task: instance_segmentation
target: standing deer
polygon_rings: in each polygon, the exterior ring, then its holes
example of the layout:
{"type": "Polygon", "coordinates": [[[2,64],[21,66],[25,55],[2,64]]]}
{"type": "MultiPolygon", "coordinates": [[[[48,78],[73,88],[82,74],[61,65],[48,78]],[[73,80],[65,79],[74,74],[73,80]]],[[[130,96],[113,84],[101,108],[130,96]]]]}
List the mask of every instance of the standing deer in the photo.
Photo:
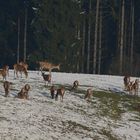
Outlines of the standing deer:
{"type": "Polygon", "coordinates": [[[56,69],[60,70],[60,64],[57,65],[55,64],[50,63],[46,61],[40,61],[38,62],[39,64],[39,70],[41,71],[45,70],[49,70],[50,75],[52,73],[50,72],[54,69],[56,69]]]}
{"type": "Polygon", "coordinates": [[[50,91],[52,99],[54,99],[55,92],[56,90],[54,86],[51,86],[50,91]]]}
{"type": "Polygon", "coordinates": [[[2,75],[4,81],[5,79],[6,81],[7,71],[4,69],[0,69],[0,75],[2,75]]]}
{"type": "Polygon", "coordinates": [[[127,90],[128,90],[128,86],[130,83],[130,76],[125,76],[123,80],[124,80],[124,89],[127,90]]]}
{"type": "Polygon", "coordinates": [[[128,89],[131,95],[132,94],[133,94],[134,91],[134,95],[138,95],[139,84],[139,80],[137,79],[134,81],[130,82],[129,86],[128,84],[128,89]]]}
{"type": "Polygon", "coordinates": [[[55,100],[58,100],[58,94],[60,97],[60,99],[63,103],[63,98],[65,91],[64,87],[60,87],[62,88],[57,89],[57,94],[56,92],[55,100]]]}
{"type": "Polygon", "coordinates": [[[3,85],[5,92],[5,97],[7,97],[9,95],[10,83],[11,82],[5,81],[3,84],[3,85]]]}
{"type": "Polygon", "coordinates": [[[14,71],[14,78],[16,73],[17,78],[18,76],[18,71],[21,75],[22,78],[22,71],[25,75],[27,79],[28,75],[27,68],[23,65],[19,64],[15,64],[13,65],[14,71]]]}
{"type": "Polygon", "coordinates": [[[45,82],[45,86],[47,81],[49,85],[50,82],[51,84],[51,74],[46,74],[43,72],[42,71],[42,75],[45,82]]]}
{"type": "Polygon", "coordinates": [[[26,72],[28,68],[28,64],[22,61],[20,62],[19,63],[19,64],[25,67],[26,70],[26,72]]]}
{"type": "Polygon", "coordinates": [[[2,69],[4,69],[6,71],[6,75],[9,76],[9,66],[8,65],[4,65],[2,69]]]}

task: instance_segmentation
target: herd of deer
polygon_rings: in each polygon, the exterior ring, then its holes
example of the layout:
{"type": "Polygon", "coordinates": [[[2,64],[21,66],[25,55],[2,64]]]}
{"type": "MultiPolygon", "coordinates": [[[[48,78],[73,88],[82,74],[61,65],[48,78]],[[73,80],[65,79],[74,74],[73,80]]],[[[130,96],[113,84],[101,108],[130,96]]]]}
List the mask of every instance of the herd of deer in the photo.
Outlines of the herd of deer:
{"type": "MultiPolygon", "coordinates": [[[[36,63],[40,64],[39,65],[39,70],[41,71],[42,75],[43,78],[45,82],[51,83],[51,72],[53,69],[57,69],[60,70],[60,64],[58,65],[53,64],[46,61],[40,61],[36,63]],[[49,70],[49,74],[45,74],[43,71],[45,70],[49,70]]],[[[125,90],[129,91],[130,94],[138,95],[139,84],[139,80],[137,79],[134,81],[130,81],[130,76],[125,76],[124,79],[124,84],[125,90]]],[[[20,73],[22,78],[22,74],[23,72],[26,78],[28,77],[28,64],[24,63],[25,62],[21,62],[17,64],[15,64],[13,65],[14,71],[14,75],[15,79],[17,77],[18,79],[18,73],[20,73]]],[[[9,76],[9,66],[5,65],[1,70],[0,68],[0,75],[2,75],[4,82],[3,86],[5,90],[5,97],[7,97],[9,93],[10,86],[10,82],[6,81],[6,76],[9,76]]],[[[63,97],[65,92],[65,88],[63,86],[57,89],[53,86],[51,86],[50,91],[51,94],[51,98],[57,100],[58,98],[58,96],[60,96],[60,100],[63,101],[63,97]]],[[[28,84],[26,84],[21,90],[18,94],[17,97],[23,99],[28,99],[28,93],[30,89],[30,85],[28,84]]],[[[84,99],[89,100],[91,97],[93,93],[93,92],[91,88],[87,89],[84,99]]],[[[73,85],[70,91],[77,89],[79,85],[79,80],[78,82],[77,80],[73,82],[73,85]]]]}
{"type": "MultiPolygon", "coordinates": [[[[39,64],[39,71],[41,71],[43,79],[44,79],[46,85],[46,82],[51,83],[51,72],[53,69],[57,69],[60,70],[60,64],[56,65],[48,62],[46,61],[40,61],[36,62],[39,64]],[[49,74],[47,74],[44,72],[42,71],[47,70],[49,71],[49,74]]],[[[21,77],[23,72],[26,78],[28,77],[28,64],[24,63],[25,62],[21,62],[19,63],[13,65],[14,73],[14,78],[18,78],[19,77],[18,73],[20,73],[21,77]]],[[[9,66],[5,65],[7,66],[5,66],[1,69],[0,70],[0,75],[2,75],[4,81],[3,85],[5,92],[5,96],[6,98],[9,94],[10,85],[11,83],[7,81],[6,82],[6,77],[9,76],[9,66]]],[[[58,96],[60,96],[60,100],[63,101],[63,97],[65,92],[65,88],[62,86],[59,88],[58,89],[53,86],[51,86],[50,91],[52,100],[53,99],[58,100],[58,96]]],[[[30,85],[28,84],[25,85],[25,86],[21,88],[21,90],[17,95],[16,97],[23,99],[28,99],[28,93],[30,89],[30,85]]],[[[92,90],[90,89],[88,89],[85,95],[85,99],[90,99],[90,98],[92,94],[92,90]]],[[[79,85],[79,81],[75,80],[71,89],[72,90],[77,89],[79,85]]]]}

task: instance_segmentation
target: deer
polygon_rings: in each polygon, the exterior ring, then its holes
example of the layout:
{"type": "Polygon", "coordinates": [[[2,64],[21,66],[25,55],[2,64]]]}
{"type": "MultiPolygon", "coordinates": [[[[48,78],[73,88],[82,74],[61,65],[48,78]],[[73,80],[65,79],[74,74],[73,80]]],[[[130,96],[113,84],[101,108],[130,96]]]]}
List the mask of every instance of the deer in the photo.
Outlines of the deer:
{"type": "Polygon", "coordinates": [[[92,89],[90,88],[88,89],[87,90],[87,91],[85,95],[85,99],[89,100],[91,98],[92,94],[92,89]]]}
{"type": "Polygon", "coordinates": [[[2,75],[4,81],[5,79],[6,81],[7,71],[4,69],[0,69],[0,75],[2,75]]]}
{"type": "Polygon", "coordinates": [[[51,86],[50,91],[52,100],[53,99],[54,99],[55,92],[56,90],[54,86],[51,86]]]}
{"type": "Polygon", "coordinates": [[[5,96],[6,98],[9,94],[10,86],[10,82],[6,81],[4,81],[3,85],[5,92],[5,96]]]}
{"type": "Polygon", "coordinates": [[[130,76],[126,76],[123,78],[124,82],[124,89],[127,90],[128,90],[128,86],[130,83],[130,76]]]}
{"type": "Polygon", "coordinates": [[[49,70],[50,75],[52,73],[50,72],[54,69],[56,69],[60,70],[60,64],[56,64],[58,65],[50,63],[46,61],[40,61],[38,63],[39,65],[39,69],[40,71],[45,70],[49,70]]]}
{"type": "Polygon", "coordinates": [[[19,64],[25,67],[26,70],[26,72],[28,68],[28,64],[22,61],[20,62],[19,63],[19,64]]]}
{"type": "Polygon", "coordinates": [[[55,100],[58,100],[58,94],[60,97],[60,99],[63,103],[64,92],[65,94],[65,89],[66,88],[62,87],[58,89],[57,90],[55,97],[55,100]]]}
{"type": "Polygon", "coordinates": [[[22,78],[22,71],[24,73],[26,78],[28,77],[28,75],[27,68],[23,65],[19,64],[15,64],[13,65],[14,71],[14,78],[16,73],[16,77],[18,78],[18,71],[21,75],[22,78]]]}
{"type": "Polygon", "coordinates": [[[4,69],[6,71],[6,75],[9,76],[9,66],[7,65],[5,65],[1,68],[4,69]]]}
{"type": "Polygon", "coordinates": [[[130,82],[130,84],[128,86],[128,90],[130,94],[133,94],[134,91],[134,95],[138,96],[136,95],[138,95],[139,84],[139,80],[137,79],[134,81],[130,82]]]}
{"type": "Polygon", "coordinates": [[[26,84],[23,88],[20,89],[22,90],[18,93],[17,97],[21,99],[28,99],[28,93],[30,89],[30,85],[28,84],[26,84]]]}
{"type": "Polygon", "coordinates": [[[47,86],[50,82],[51,84],[51,74],[46,74],[43,72],[42,71],[42,75],[45,82],[45,86],[47,81],[48,82],[47,86]]]}
{"type": "Polygon", "coordinates": [[[77,80],[76,79],[73,83],[73,85],[71,89],[71,90],[76,89],[77,89],[79,85],[79,81],[77,80]]]}

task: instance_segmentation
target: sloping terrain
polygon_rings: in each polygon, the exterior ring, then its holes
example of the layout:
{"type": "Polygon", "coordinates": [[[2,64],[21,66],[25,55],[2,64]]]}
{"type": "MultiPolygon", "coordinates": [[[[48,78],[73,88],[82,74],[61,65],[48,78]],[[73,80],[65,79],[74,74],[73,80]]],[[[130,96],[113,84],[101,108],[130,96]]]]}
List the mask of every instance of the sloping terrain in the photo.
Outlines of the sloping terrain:
{"type": "Polygon", "coordinates": [[[128,95],[128,93],[123,91],[123,77],[117,76],[98,75],[82,74],[62,73],[52,72],[52,84],[57,88],[63,85],[66,90],[64,97],[64,101],[62,103],[60,100],[56,101],[51,98],[49,89],[51,85],[46,86],[41,75],[38,75],[36,71],[29,71],[29,76],[26,80],[23,74],[23,78],[15,78],[12,70],[11,69],[10,76],[6,79],[12,83],[9,97],[4,97],[3,81],[1,79],[0,88],[0,139],[3,140],[82,140],[140,140],[140,98],[128,95]],[[29,92],[29,100],[25,100],[16,98],[15,97],[20,90],[26,83],[31,84],[31,89],[29,92]],[[93,96],[90,101],[86,101],[83,97],[89,87],[93,89],[93,96]],[[80,85],[77,90],[70,91],[72,85],[75,80],[79,81],[80,85]]]}

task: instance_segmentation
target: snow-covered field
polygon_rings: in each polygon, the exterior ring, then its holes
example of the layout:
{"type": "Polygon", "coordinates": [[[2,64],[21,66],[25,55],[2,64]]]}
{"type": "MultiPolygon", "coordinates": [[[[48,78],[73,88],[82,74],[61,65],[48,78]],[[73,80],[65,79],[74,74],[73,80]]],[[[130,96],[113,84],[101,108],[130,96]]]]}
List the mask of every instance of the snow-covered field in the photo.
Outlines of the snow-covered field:
{"type": "Polygon", "coordinates": [[[140,112],[137,110],[131,109],[131,106],[135,103],[140,104],[139,97],[136,97],[125,95],[123,89],[123,77],[119,76],[96,75],[86,74],[78,74],[66,73],[52,72],[52,84],[57,88],[62,85],[64,85],[66,89],[63,102],[52,100],[50,94],[49,87],[46,87],[41,74],[38,75],[36,71],[29,71],[29,76],[26,80],[23,74],[23,78],[14,79],[14,74],[11,69],[10,76],[6,79],[12,83],[9,97],[4,97],[4,92],[2,78],[0,84],[0,140],[140,140],[140,112]],[[26,83],[31,84],[31,89],[29,92],[29,100],[25,100],[16,98],[15,97],[20,90],[26,83]],[[84,99],[84,95],[88,87],[93,89],[93,95],[92,100],[88,102],[84,99]],[[76,91],[68,92],[75,80],[79,81],[80,85],[76,91]]]}

